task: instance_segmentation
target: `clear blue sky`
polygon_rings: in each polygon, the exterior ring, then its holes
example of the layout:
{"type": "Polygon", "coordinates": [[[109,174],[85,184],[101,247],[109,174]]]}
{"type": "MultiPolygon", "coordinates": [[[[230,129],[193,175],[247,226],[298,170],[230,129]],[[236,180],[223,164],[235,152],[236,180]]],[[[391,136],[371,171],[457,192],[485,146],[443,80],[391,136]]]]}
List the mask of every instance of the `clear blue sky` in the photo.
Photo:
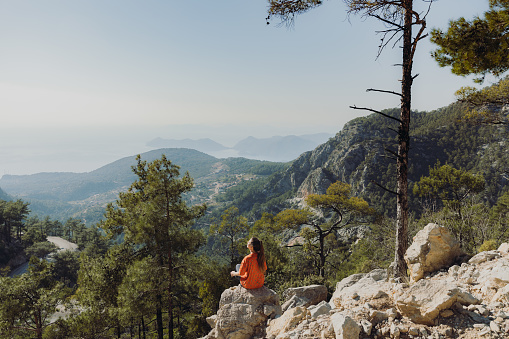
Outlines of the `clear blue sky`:
{"type": "MultiPolygon", "coordinates": [[[[0,143],[0,174],[23,174],[44,171],[89,171],[109,162],[144,150],[144,143],[154,138],[210,137],[229,146],[244,137],[327,132],[336,134],[348,120],[365,113],[349,109],[350,104],[380,109],[399,106],[397,97],[378,93],[365,93],[367,87],[399,91],[400,68],[391,66],[400,60],[400,48],[388,49],[376,60],[379,38],[374,32],[384,27],[373,19],[348,18],[343,0],[328,0],[323,6],[298,17],[293,28],[279,27],[276,20],[266,26],[267,0],[158,0],[31,0],[0,0],[0,110],[2,119],[0,143]],[[192,130],[193,123],[203,125],[192,130]],[[226,124],[236,126],[225,131],[226,124]]],[[[454,100],[453,92],[463,85],[471,85],[471,79],[451,75],[449,69],[440,69],[430,57],[431,45],[426,41],[419,45],[414,70],[418,73],[413,92],[413,109],[431,110],[448,105],[454,100]]],[[[448,20],[462,16],[469,18],[483,13],[488,7],[488,0],[439,0],[434,2],[428,20],[428,27],[446,27],[448,20]]]]}

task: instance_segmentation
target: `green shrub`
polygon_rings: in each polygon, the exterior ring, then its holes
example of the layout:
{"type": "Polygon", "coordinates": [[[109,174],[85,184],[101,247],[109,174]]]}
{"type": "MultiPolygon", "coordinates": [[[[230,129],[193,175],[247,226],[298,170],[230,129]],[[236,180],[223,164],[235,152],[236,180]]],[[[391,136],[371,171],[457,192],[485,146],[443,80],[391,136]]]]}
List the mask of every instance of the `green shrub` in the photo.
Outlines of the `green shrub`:
{"type": "Polygon", "coordinates": [[[487,240],[478,248],[478,252],[488,251],[492,250],[496,250],[498,247],[498,243],[496,240],[492,239],[488,240],[487,240]]]}

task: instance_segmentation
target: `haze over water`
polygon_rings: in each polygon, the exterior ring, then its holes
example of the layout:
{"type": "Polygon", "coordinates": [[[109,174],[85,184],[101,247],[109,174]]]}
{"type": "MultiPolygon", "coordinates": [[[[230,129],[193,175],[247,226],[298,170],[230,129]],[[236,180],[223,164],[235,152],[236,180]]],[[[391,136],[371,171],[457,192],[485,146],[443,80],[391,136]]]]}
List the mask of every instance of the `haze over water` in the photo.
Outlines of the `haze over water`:
{"type": "MultiPolygon", "coordinates": [[[[268,2],[264,0],[180,1],[93,0],[49,1],[16,0],[0,2],[0,156],[0,175],[63,171],[82,172],[90,171],[123,157],[150,150],[145,144],[156,137],[169,139],[210,138],[229,147],[248,136],[259,138],[320,133],[337,133],[349,120],[368,113],[350,109],[351,104],[380,110],[399,106],[398,96],[364,92],[368,88],[399,91],[400,67],[393,67],[402,59],[399,47],[388,48],[376,59],[380,38],[375,32],[384,28],[379,22],[355,16],[348,17],[344,1],[327,1],[320,7],[298,17],[292,27],[281,27],[276,20],[266,24],[268,2]]],[[[459,87],[472,84],[471,78],[460,78],[437,66],[430,53],[434,46],[423,40],[417,48],[414,73],[418,73],[413,90],[413,109],[432,110],[454,102],[454,93],[459,87]]],[[[488,0],[434,0],[428,19],[428,26],[445,28],[449,20],[463,16],[470,19],[488,9],[488,0]]],[[[416,1],[416,9],[426,12],[428,1],[416,1]]]]}

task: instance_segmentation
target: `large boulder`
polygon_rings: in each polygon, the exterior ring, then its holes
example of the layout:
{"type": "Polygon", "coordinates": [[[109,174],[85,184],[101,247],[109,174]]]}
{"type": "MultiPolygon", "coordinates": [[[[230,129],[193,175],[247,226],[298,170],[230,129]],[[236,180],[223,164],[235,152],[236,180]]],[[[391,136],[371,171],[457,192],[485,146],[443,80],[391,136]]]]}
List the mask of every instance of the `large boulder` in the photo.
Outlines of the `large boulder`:
{"type": "Polygon", "coordinates": [[[288,310],[280,317],[271,321],[266,331],[266,338],[272,339],[277,337],[279,334],[287,332],[297,327],[302,320],[306,319],[309,313],[305,307],[298,306],[288,310]]]}
{"type": "Polygon", "coordinates": [[[269,318],[274,318],[282,313],[278,295],[273,291],[265,287],[257,289],[246,289],[240,285],[224,291],[221,297],[217,314],[207,320],[213,327],[212,331],[204,338],[211,339],[236,339],[263,338],[266,326],[266,323],[269,318]]]}
{"type": "Polygon", "coordinates": [[[283,292],[283,296],[286,301],[282,307],[283,312],[291,308],[296,307],[308,307],[312,305],[316,305],[322,301],[326,301],[328,292],[326,286],[322,285],[310,285],[305,287],[289,288],[283,292]]]}
{"type": "Polygon", "coordinates": [[[344,314],[340,312],[331,315],[331,322],[333,326],[336,338],[337,339],[358,339],[360,332],[360,327],[355,320],[344,314]]]}
{"type": "Polygon", "coordinates": [[[457,302],[464,305],[477,304],[479,300],[458,285],[444,279],[440,280],[425,280],[423,279],[414,284],[407,290],[395,301],[399,312],[413,322],[418,324],[433,325],[435,319],[439,314],[443,310],[449,309],[457,302]]]}
{"type": "Polygon", "coordinates": [[[308,310],[310,314],[311,318],[315,319],[321,315],[325,315],[329,314],[332,308],[328,302],[324,301],[323,301],[319,303],[319,304],[308,307],[308,310]]]}
{"type": "Polygon", "coordinates": [[[411,245],[408,249],[405,255],[405,260],[409,268],[411,281],[415,282],[423,278],[426,273],[431,273],[443,268],[447,268],[464,255],[460,248],[460,244],[454,237],[450,231],[444,227],[436,224],[430,223],[415,236],[411,245]]]}
{"type": "Polygon", "coordinates": [[[368,273],[354,274],[342,280],[336,284],[336,289],[330,301],[329,302],[333,308],[340,308],[348,306],[349,302],[356,299],[376,299],[388,296],[389,291],[391,290],[392,284],[387,281],[387,271],[383,269],[377,269],[368,273]]]}

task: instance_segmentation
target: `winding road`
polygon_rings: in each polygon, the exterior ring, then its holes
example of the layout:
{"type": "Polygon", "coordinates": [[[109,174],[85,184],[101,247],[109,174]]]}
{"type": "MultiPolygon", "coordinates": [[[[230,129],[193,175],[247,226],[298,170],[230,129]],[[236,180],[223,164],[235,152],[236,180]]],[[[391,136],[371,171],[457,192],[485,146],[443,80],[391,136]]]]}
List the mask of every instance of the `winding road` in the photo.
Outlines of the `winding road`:
{"type": "Polygon", "coordinates": [[[46,240],[56,245],[59,249],[58,251],[69,250],[73,251],[77,250],[78,246],[77,244],[68,241],[60,237],[52,236],[48,236],[46,240]]]}
{"type": "MultiPolygon", "coordinates": [[[[78,246],[77,244],[68,241],[60,237],[52,236],[48,236],[46,240],[54,244],[59,248],[58,252],[66,250],[70,250],[73,251],[77,250],[78,246]]],[[[28,261],[23,264],[10,272],[7,276],[12,277],[20,275],[26,272],[28,268],[28,261]]]]}

